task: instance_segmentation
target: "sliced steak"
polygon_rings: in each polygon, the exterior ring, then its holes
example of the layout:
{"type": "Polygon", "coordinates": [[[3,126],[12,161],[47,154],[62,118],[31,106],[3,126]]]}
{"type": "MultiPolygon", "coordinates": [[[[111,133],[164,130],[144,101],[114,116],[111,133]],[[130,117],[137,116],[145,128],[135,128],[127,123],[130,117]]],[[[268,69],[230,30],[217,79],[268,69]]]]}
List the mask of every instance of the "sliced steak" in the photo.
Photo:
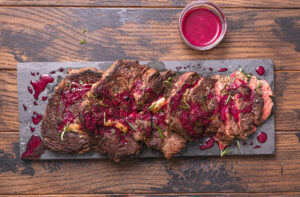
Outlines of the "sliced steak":
{"type": "Polygon", "coordinates": [[[49,99],[46,111],[43,117],[41,129],[44,145],[50,150],[55,152],[72,153],[82,153],[90,150],[94,143],[92,136],[87,132],[83,130],[78,118],[79,111],[79,107],[85,95],[91,88],[93,83],[97,82],[102,77],[102,72],[94,68],[87,68],[78,70],[70,71],[67,76],[63,79],[55,90],[53,96],[49,99]]]}

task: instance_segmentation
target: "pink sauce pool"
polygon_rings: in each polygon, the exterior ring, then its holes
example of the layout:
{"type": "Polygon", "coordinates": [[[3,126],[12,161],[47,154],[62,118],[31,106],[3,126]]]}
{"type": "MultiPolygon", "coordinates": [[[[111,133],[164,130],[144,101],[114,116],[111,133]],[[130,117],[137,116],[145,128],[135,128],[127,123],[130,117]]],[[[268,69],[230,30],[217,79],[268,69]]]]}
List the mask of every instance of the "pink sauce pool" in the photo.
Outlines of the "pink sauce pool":
{"type": "Polygon", "coordinates": [[[222,29],[222,25],[220,19],[213,12],[208,9],[204,8],[195,8],[186,13],[183,19],[182,24],[182,31],[185,38],[193,45],[201,47],[210,45],[211,44],[215,42],[219,37],[221,33],[222,29]]]}
{"type": "Polygon", "coordinates": [[[34,95],[34,97],[37,101],[38,99],[38,98],[41,92],[44,91],[44,90],[48,84],[48,83],[52,83],[54,82],[54,78],[47,74],[42,74],[44,75],[41,75],[39,80],[35,81],[32,81],[30,82],[35,92],[34,95]]]}
{"type": "Polygon", "coordinates": [[[256,72],[259,73],[257,74],[261,76],[265,74],[265,70],[263,66],[260,66],[256,68],[256,72]]]}
{"type": "Polygon", "coordinates": [[[265,132],[260,132],[257,137],[258,142],[263,143],[265,143],[267,139],[267,136],[265,132]]]}

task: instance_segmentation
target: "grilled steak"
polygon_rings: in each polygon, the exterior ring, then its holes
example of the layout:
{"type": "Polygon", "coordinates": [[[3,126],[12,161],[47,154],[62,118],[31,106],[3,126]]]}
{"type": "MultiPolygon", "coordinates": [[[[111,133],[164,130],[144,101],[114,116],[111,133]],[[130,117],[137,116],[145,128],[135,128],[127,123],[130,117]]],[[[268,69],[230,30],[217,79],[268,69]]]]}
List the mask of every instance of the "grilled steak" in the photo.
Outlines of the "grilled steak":
{"type": "Polygon", "coordinates": [[[102,71],[92,68],[70,71],[66,77],[60,83],[56,89],[53,96],[50,98],[45,113],[43,117],[41,130],[45,146],[51,151],[69,153],[82,153],[90,150],[94,142],[92,136],[87,132],[82,129],[78,117],[80,105],[86,92],[88,92],[91,88],[93,83],[97,82],[102,77],[102,71]]]}
{"type": "Polygon", "coordinates": [[[167,71],[160,73],[157,69],[142,65],[138,61],[126,60],[118,60],[103,74],[95,69],[83,69],[76,72],[72,72],[62,81],[49,101],[45,115],[43,119],[42,130],[45,144],[51,151],[79,153],[85,152],[94,147],[96,151],[117,162],[123,157],[130,155],[135,155],[140,152],[143,142],[149,147],[160,150],[164,155],[168,159],[183,149],[188,141],[194,141],[206,136],[214,135],[220,145],[228,145],[235,139],[246,139],[251,134],[256,131],[256,127],[270,116],[273,105],[271,97],[273,93],[268,83],[253,76],[251,77],[240,70],[233,73],[229,76],[213,76],[209,78],[203,77],[194,72],[189,72],[179,75],[172,71],[167,71]]]}

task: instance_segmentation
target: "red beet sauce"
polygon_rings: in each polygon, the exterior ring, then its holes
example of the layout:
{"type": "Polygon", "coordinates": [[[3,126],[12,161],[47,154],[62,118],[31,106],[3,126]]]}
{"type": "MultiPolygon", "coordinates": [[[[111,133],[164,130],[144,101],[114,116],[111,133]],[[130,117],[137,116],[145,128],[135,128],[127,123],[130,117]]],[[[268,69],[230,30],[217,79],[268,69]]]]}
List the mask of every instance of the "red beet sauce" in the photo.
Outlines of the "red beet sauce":
{"type": "Polygon", "coordinates": [[[25,159],[32,158],[36,158],[40,157],[44,150],[44,146],[40,137],[38,136],[32,135],[32,136],[28,142],[26,147],[26,151],[22,154],[22,158],[25,159]]]}
{"type": "Polygon", "coordinates": [[[213,146],[215,142],[215,141],[214,137],[210,137],[209,139],[208,137],[204,144],[202,144],[199,146],[200,150],[205,150],[210,148],[213,147],[213,146]]]}
{"type": "Polygon", "coordinates": [[[264,132],[260,132],[257,137],[258,142],[263,143],[265,143],[267,139],[267,134],[264,132]]]}
{"type": "MultiPolygon", "coordinates": [[[[39,80],[35,81],[32,81],[30,82],[35,92],[34,95],[34,97],[37,101],[38,99],[38,98],[41,92],[44,91],[44,90],[48,84],[48,83],[52,83],[54,82],[54,78],[47,74],[42,74],[44,75],[41,75],[39,80]]],[[[29,89],[29,88],[31,89],[32,88],[28,87],[29,92],[31,93],[29,89]]]]}
{"type": "Polygon", "coordinates": [[[193,45],[200,47],[206,46],[211,44],[215,42],[219,37],[221,33],[222,29],[222,25],[220,19],[213,12],[206,8],[196,8],[187,12],[183,18],[182,24],[182,32],[185,38],[193,45]]]}
{"type": "Polygon", "coordinates": [[[261,76],[265,74],[265,70],[263,66],[260,66],[256,68],[256,70],[257,74],[261,76]]]}
{"type": "Polygon", "coordinates": [[[36,124],[40,124],[39,123],[42,119],[43,116],[40,114],[36,113],[35,115],[37,116],[32,116],[32,120],[33,124],[38,125],[36,124]]]}

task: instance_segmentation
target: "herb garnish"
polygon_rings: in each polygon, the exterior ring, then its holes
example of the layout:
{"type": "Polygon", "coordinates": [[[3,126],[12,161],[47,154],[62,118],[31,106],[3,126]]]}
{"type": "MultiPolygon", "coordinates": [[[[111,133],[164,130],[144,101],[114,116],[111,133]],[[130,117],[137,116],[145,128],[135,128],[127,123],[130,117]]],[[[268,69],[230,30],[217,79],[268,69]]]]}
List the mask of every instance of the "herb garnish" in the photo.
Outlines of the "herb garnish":
{"type": "Polygon", "coordinates": [[[262,83],[260,81],[258,82],[259,84],[257,88],[258,89],[262,87],[262,83]]]}
{"type": "Polygon", "coordinates": [[[156,127],[160,135],[160,138],[163,139],[163,135],[161,130],[156,124],[156,127]]]}
{"type": "Polygon", "coordinates": [[[190,110],[190,106],[185,99],[184,97],[183,101],[185,104],[188,110],[189,108],[190,110]]]}
{"type": "Polygon", "coordinates": [[[206,112],[208,112],[208,108],[207,107],[204,99],[202,93],[201,96],[202,104],[206,112]]]}
{"type": "Polygon", "coordinates": [[[134,131],[138,131],[129,121],[122,116],[122,117],[126,122],[134,131]]]}
{"type": "Polygon", "coordinates": [[[237,144],[239,149],[240,149],[240,145],[239,140],[237,140],[237,144]]]}
{"type": "Polygon", "coordinates": [[[229,148],[225,148],[227,149],[221,150],[221,157],[231,152],[231,149],[229,148]]]}
{"type": "Polygon", "coordinates": [[[86,33],[87,30],[85,29],[83,29],[82,33],[86,33]]]}
{"type": "Polygon", "coordinates": [[[106,112],[104,112],[104,116],[103,121],[104,125],[106,125],[106,112]]]}
{"type": "Polygon", "coordinates": [[[69,124],[67,124],[67,126],[66,124],[60,132],[59,135],[62,141],[63,141],[63,139],[65,132],[70,131],[69,126],[68,128],[69,124]]]}
{"type": "Polygon", "coordinates": [[[225,103],[226,106],[230,101],[231,101],[232,97],[233,96],[229,95],[225,103]]]}
{"type": "Polygon", "coordinates": [[[156,103],[157,102],[153,102],[148,108],[149,111],[150,109],[150,111],[155,107],[156,103]]]}
{"type": "Polygon", "coordinates": [[[239,67],[239,71],[242,73],[249,79],[251,78],[251,75],[246,73],[246,72],[243,71],[241,67],[239,67]]]}
{"type": "Polygon", "coordinates": [[[86,44],[86,39],[82,39],[84,40],[80,41],[80,44],[86,44]]]}
{"type": "Polygon", "coordinates": [[[79,82],[82,86],[83,82],[81,79],[79,82]]]}
{"type": "Polygon", "coordinates": [[[172,82],[172,78],[170,77],[166,80],[162,82],[166,83],[168,83],[166,84],[172,85],[171,80],[172,82]]]}
{"type": "Polygon", "coordinates": [[[97,101],[99,105],[104,107],[108,107],[108,105],[103,103],[103,100],[99,101],[97,101]]]}

